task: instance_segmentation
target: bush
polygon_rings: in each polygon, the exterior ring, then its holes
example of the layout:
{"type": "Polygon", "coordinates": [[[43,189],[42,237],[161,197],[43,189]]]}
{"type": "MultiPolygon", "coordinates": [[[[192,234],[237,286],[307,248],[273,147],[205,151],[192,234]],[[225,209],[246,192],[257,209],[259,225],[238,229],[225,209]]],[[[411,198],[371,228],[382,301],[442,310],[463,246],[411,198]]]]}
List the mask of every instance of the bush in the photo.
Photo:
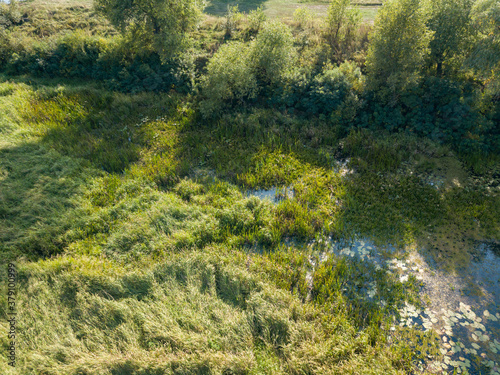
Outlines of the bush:
{"type": "Polygon", "coordinates": [[[366,63],[368,74],[368,83],[371,89],[376,90],[381,97],[388,98],[393,106],[398,100],[401,92],[420,82],[420,72],[429,53],[429,45],[433,34],[427,27],[428,14],[422,0],[391,0],[385,4],[377,14],[374,31],[371,35],[369,49],[367,54],[366,63]]]}
{"type": "Polygon", "coordinates": [[[47,73],[51,75],[60,75],[66,77],[92,77],[96,75],[96,71],[98,67],[96,63],[102,53],[106,51],[108,41],[103,38],[94,37],[90,37],[81,32],[74,32],[63,37],[58,43],[56,49],[52,52],[47,60],[47,73]]]}
{"type": "Polygon", "coordinates": [[[293,18],[294,22],[298,24],[298,26],[302,28],[306,28],[310,26],[312,22],[313,18],[312,12],[307,8],[304,7],[300,7],[295,10],[293,14],[293,18]]]}
{"type": "Polygon", "coordinates": [[[234,6],[232,6],[228,5],[227,10],[225,24],[225,33],[226,37],[231,37],[233,33],[237,28],[237,27],[241,21],[243,16],[242,13],[240,13],[238,9],[238,5],[234,6]]]}
{"type": "Polygon", "coordinates": [[[261,6],[254,10],[251,10],[248,16],[248,24],[249,30],[255,33],[259,32],[262,26],[265,22],[267,18],[263,10],[262,4],[261,6]]]}
{"type": "Polygon", "coordinates": [[[434,77],[428,77],[420,84],[400,93],[400,99],[398,105],[390,106],[385,102],[374,98],[373,94],[368,93],[365,97],[367,105],[364,109],[363,114],[360,118],[360,126],[371,128],[383,128],[390,131],[405,131],[436,140],[443,143],[450,143],[460,149],[490,149],[486,135],[493,130],[492,124],[473,104],[477,102],[476,93],[472,85],[459,83],[451,80],[434,77]]]}
{"type": "Polygon", "coordinates": [[[310,92],[308,94],[307,99],[302,102],[305,110],[310,113],[331,113],[339,106],[349,93],[351,89],[351,86],[340,69],[336,68],[327,70],[317,76],[313,79],[310,92]]]}
{"type": "Polygon", "coordinates": [[[0,28],[0,70],[8,60],[12,52],[12,47],[10,41],[9,34],[8,36],[7,32],[0,28]]]}
{"type": "Polygon", "coordinates": [[[347,100],[353,106],[353,100],[357,101],[357,96],[353,90],[353,84],[350,82],[356,82],[356,71],[349,72],[345,66],[333,68],[328,67],[322,72],[316,76],[312,76],[306,72],[297,71],[287,76],[284,80],[283,86],[275,90],[273,97],[270,99],[271,103],[278,104],[286,108],[292,108],[310,115],[329,115],[343,106],[347,100]],[[348,76],[342,71],[346,71],[351,75],[348,76]]]}
{"type": "Polygon", "coordinates": [[[293,65],[295,58],[295,50],[293,46],[293,36],[289,27],[279,22],[275,21],[266,24],[263,29],[258,35],[252,47],[252,54],[251,52],[252,63],[255,67],[256,75],[259,81],[264,84],[273,84],[278,82],[293,65]]]}
{"type": "MultiPolygon", "coordinates": [[[[157,53],[151,52],[144,54],[136,54],[123,39],[112,40],[99,37],[89,36],[82,32],[75,32],[64,36],[52,44],[41,42],[35,43],[29,39],[29,44],[19,40],[16,47],[9,38],[0,39],[0,64],[11,74],[32,74],[36,76],[49,77],[89,78],[102,80],[106,82],[109,88],[125,92],[133,92],[148,91],[157,92],[174,90],[185,93],[190,91],[193,85],[194,75],[194,62],[185,58],[179,57],[163,61],[157,53]]],[[[0,30],[0,36],[6,33],[0,30]]]]}
{"type": "Polygon", "coordinates": [[[240,42],[232,42],[222,46],[209,62],[207,66],[207,74],[200,84],[202,95],[201,94],[200,110],[202,114],[206,118],[219,115],[223,110],[231,105],[244,103],[254,98],[258,91],[257,83],[252,66],[249,59],[250,53],[250,49],[244,44],[240,42]]]}
{"type": "Polygon", "coordinates": [[[0,4],[0,29],[5,29],[20,23],[22,19],[22,16],[19,10],[18,4],[16,0],[11,0],[8,5],[4,3],[0,4]]]}

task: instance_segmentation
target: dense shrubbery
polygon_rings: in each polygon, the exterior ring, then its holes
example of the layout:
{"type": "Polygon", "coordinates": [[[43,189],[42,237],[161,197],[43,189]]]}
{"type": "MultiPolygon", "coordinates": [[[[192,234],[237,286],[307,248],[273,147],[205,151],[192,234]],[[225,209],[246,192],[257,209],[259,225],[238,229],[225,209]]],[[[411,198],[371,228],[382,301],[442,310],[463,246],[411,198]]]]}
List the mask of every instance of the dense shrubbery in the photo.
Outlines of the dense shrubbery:
{"type": "Polygon", "coordinates": [[[270,101],[276,101],[287,108],[293,108],[299,111],[312,115],[322,114],[327,115],[331,114],[346,102],[353,106],[357,97],[353,89],[352,84],[341,68],[326,68],[321,73],[310,78],[305,74],[298,72],[289,76],[282,86],[275,93],[276,96],[270,101]],[[281,89],[283,94],[279,95],[281,89]]]}
{"type": "Polygon", "coordinates": [[[396,105],[390,105],[386,102],[378,100],[370,93],[366,94],[366,104],[359,119],[359,126],[374,129],[381,128],[396,132],[405,131],[446,143],[450,143],[461,149],[481,147],[485,151],[493,151],[496,146],[494,141],[487,136],[493,129],[493,124],[475,105],[478,101],[476,90],[472,84],[464,84],[444,78],[428,77],[420,84],[400,93],[400,97],[396,105]]]}
{"type": "Polygon", "coordinates": [[[224,109],[231,108],[231,105],[241,104],[256,97],[259,90],[272,88],[279,85],[293,63],[295,56],[295,50],[293,46],[293,36],[289,28],[278,22],[266,23],[255,41],[247,45],[240,42],[231,42],[223,46],[210,61],[207,67],[207,74],[201,85],[201,101],[200,106],[203,117],[219,116],[224,109]]]}
{"type": "Polygon", "coordinates": [[[223,45],[209,62],[207,68],[208,73],[201,82],[202,98],[200,109],[202,113],[205,117],[217,116],[224,108],[232,104],[240,104],[249,99],[255,98],[258,91],[257,81],[251,65],[249,62],[250,48],[240,42],[234,42],[223,45]]]}
{"type": "Polygon", "coordinates": [[[0,43],[0,64],[9,74],[30,74],[43,77],[53,77],[86,78],[104,80],[110,88],[127,92],[152,91],[168,91],[173,88],[180,92],[186,92],[190,90],[193,84],[194,72],[194,66],[188,59],[178,58],[163,61],[157,53],[133,53],[127,49],[125,40],[119,39],[108,39],[86,35],[80,32],[75,32],[64,36],[54,43],[38,43],[32,46],[15,45],[7,38],[0,43]]]}

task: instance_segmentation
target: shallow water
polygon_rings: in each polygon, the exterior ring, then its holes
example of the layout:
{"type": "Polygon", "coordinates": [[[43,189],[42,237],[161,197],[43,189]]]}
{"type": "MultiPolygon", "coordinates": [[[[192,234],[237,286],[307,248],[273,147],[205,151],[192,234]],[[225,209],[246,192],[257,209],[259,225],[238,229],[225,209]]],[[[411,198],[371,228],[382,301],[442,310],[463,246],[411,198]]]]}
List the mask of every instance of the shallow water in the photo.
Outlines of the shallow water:
{"type": "MultiPolygon", "coordinates": [[[[471,252],[463,248],[463,252],[469,252],[470,261],[465,262],[469,257],[458,257],[444,253],[435,247],[432,253],[423,248],[417,249],[398,248],[389,244],[377,247],[372,241],[365,239],[334,241],[328,239],[321,244],[315,241],[308,245],[314,248],[317,246],[320,252],[310,261],[313,268],[333,254],[337,256],[355,257],[374,265],[376,269],[382,269],[399,277],[400,281],[405,282],[412,274],[421,284],[420,293],[427,306],[422,310],[408,304],[400,311],[401,319],[394,325],[414,327],[423,331],[433,330],[441,337],[440,346],[442,358],[418,366],[423,370],[438,374],[459,373],[500,375],[500,244],[493,242],[477,242],[471,252]],[[452,256],[455,262],[463,262],[451,272],[440,267],[434,256],[452,256]]],[[[256,196],[277,204],[283,200],[294,198],[293,187],[282,189],[255,190],[247,192],[247,196],[256,196]]],[[[348,161],[337,161],[332,168],[344,178],[354,172],[348,168],[348,161]]],[[[377,291],[373,282],[362,288],[368,300],[377,301],[377,291]]],[[[424,181],[439,190],[445,185],[442,179],[430,177],[424,181]]],[[[309,285],[313,285],[313,272],[309,272],[306,277],[309,285]]],[[[283,245],[301,245],[290,240],[283,245]]]]}
{"type": "Polygon", "coordinates": [[[400,311],[402,319],[395,324],[419,328],[423,331],[433,329],[441,336],[440,352],[443,356],[442,361],[435,361],[427,364],[427,371],[435,373],[448,373],[456,369],[458,373],[467,371],[471,374],[500,374],[500,252],[497,244],[484,242],[476,244],[471,262],[453,273],[437,268],[431,257],[423,252],[399,249],[389,246],[382,248],[367,240],[356,240],[349,243],[331,242],[330,251],[339,256],[356,257],[374,264],[378,268],[385,268],[388,272],[398,275],[401,281],[407,280],[410,275],[414,275],[421,283],[421,294],[428,303],[426,309],[418,309],[408,304],[400,311]],[[393,258],[397,253],[400,260],[393,258]]]}
{"type": "Polygon", "coordinates": [[[293,187],[280,188],[274,187],[273,188],[267,189],[252,190],[247,192],[247,196],[254,196],[259,198],[263,200],[267,200],[273,203],[277,204],[282,201],[286,199],[294,199],[294,192],[293,187]]]}

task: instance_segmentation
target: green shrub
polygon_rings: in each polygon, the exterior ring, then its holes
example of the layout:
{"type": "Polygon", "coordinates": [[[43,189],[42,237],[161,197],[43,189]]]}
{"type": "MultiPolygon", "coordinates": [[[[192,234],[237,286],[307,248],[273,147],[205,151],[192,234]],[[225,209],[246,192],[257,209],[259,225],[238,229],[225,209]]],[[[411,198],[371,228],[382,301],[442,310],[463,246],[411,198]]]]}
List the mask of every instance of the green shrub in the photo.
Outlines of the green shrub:
{"type": "Polygon", "coordinates": [[[227,37],[231,37],[233,33],[237,28],[243,17],[243,14],[239,12],[238,7],[238,5],[234,6],[232,6],[228,5],[226,14],[225,25],[224,24],[226,38],[227,37]]]}
{"type": "Polygon", "coordinates": [[[375,28],[372,34],[366,60],[368,85],[381,96],[388,99],[393,104],[397,102],[401,93],[419,82],[420,74],[424,62],[430,51],[429,46],[433,33],[427,26],[429,16],[424,2],[420,0],[390,0],[378,12],[375,24],[375,28]]]}
{"type": "Polygon", "coordinates": [[[293,14],[293,18],[294,22],[302,28],[306,28],[310,26],[312,22],[313,18],[312,12],[311,12],[309,8],[304,7],[300,7],[295,10],[293,14]]]}
{"type": "Polygon", "coordinates": [[[204,117],[211,117],[220,115],[223,110],[232,105],[238,104],[242,104],[254,98],[257,94],[258,90],[257,83],[249,57],[251,52],[248,46],[240,42],[232,42],[222,46],[209,62],[207,66],[207,74],[201,82],[201,94],[200,111],[204,117]]]}
{"type": "Polygon", "coordinates": [[[1,70],[4,66],[4,65],[8,60],[12,53],[12,47],[10,42],[10,38],[7,32],[4,30],[0,28],[0,68],[1,70]]]}
{"type": "Polygon", "coordinates": [[[266,21],[267,18],[264,12],[263,7],[262,5],[261,5],[254,10],[251,10],[248,15],[248,26],[250,31],[254,33],[255,33],[259,32],[262,26],[266,21]]]}
{"type": "Polygon", "coordinates": [[[444,143],[448,143],[461,150],[479,150],[490,151],[493,147],[487,135],[495,131],[494,124],[483,114],[476,107],[474,103],[478,102],[476,89],[471,84],[462,84],[448,79],[433,77],[427,77],[422,83],[407,90],[401,91],[398,105],[391,105],[386,101],[377,99],[370,93],[366,94],[365,106],[358,120],[360,126],[373,129],[382,128],[391,131],[405,131],[422,136],[444,143]]]}
{"type": "Polygon", "coordinates": [[[347,113],[344,109],[349,109],[355,111],[347,118],[352,119],[356,113],[356,106],[357,96],[354,91],[351,82],[360,85],[357,81],[356,72],[348,72],[350,77],[346,76],[341,68],[327,68],[319,74],[311,77],[310,75],[304,72],[296,71],[283,78],[282,86],[275,89],[272,96],[269,101],[272,104],[276,103],[286,108],[292,108],[310,115],[330,115],[335,111],[340,110],[347,113]]]}
{"type": "MultiPolygon", "coordinates": [[[[185,93],[191,90],[194,79],[194,63],[190,58],[178,57],[167,60],[162,60],[159,54],[152,51],[146,54],[139,54],[132,50],[125,39],[110,39],[88,35],[80,31],[65,35],[57,40],[50,43],[44,42],[34,42],[29,38],[25,41],[20,40],[13,44],[11,39],[7,38],[0,40],[0,69],[2,66],[11,74],[31,74],[35,76],[48,77],[91,78],[105,81],[109,88],[125,92],[135,93],[144,91],[163,92],[173,90],[185,93]]],[[[3,30],[0,33],[8,36],[3,30]]]]}
{"type": "Polygon", "coordinates": [[[22,19],[22,15],[19,8],[18,2],[15,0],[11,0],[9,4],[1,3],[0,6],[0,30],[8,28],[12,26],[20,23],[22,19]]]}
{"type": "Polygon", "coordinates": [[[63,37],[58,43],[56,48],[47,60],[47,73],[67,77],[92,77],[95,75],[96,65],[100,55],[105,52],[109,42],[106,39],[97,37],[90,37],[81,32],[74,32],[63,37]]]}
{"type": "Polygon", "coordinates": [[[296,52],[293,45],[294,39],[289,27],[280,22],[274,21],[265,24],[263,28],[259,33],[252,46],[251,58],[258,80],[265,84],[273,84],[278,82],[293,65],[296,57],[296,52]]]}

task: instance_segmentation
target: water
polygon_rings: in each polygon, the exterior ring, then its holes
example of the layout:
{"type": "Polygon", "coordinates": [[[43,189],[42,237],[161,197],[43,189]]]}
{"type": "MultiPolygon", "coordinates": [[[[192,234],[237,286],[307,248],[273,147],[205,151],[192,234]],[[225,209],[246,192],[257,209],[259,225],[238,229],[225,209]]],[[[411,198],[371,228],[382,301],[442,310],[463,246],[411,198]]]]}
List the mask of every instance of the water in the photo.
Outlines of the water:
{"type": "Polygon", "coordinates": [[[294,199],[294,192],[293,187],[289,187],[281,188],[274,187],[270,189],[264,189],[248,191],[247,194],[249,196],[254,196],[259,198],[263,200],[267,200],[273,203],[277,204],[282,201],[286,199],[294,199]]]}
{"type": "MultiPolygon", "coordinates": [[[[378,246],[368,239],[361,239],[338,241],[327,240],[323,243],[312,241],[309,246],[319,245],[320,253],[310,259],[312,268],[332,256],[342,256],[360,259],[373,264],[375,268],[396,275],[402,283],[412,275],[421,282],[421,297],[428,305],[422,310],[408,304],[400,311],[401,318],[390,330],[395,330],[396,325],[403,327],[414,327],[423,331],[433,330],[441,337],[440,350],[442,358],[419,364],[421,369],[436,374],[460,373],[500,375],[500,244],[493,242],[477,242],[470,254],[470,261],[465,263],[464,258],[457,258],[457,262],[461,262],[453,272],[445,270],[435,261],[434,256],[446,255],[436,248],[431,252],[424,249],[401,249],[390,245],[378,246]]],[[[284,189],[273,188],[265,190],[249,191],[248,195],[266,199],[276,204],[286,199],[294,199],[294,192],[292,186],[284,189]]],[[[348,161],[336,161],[333,170],[344,178],[354,172],[348,169],[348,161]]],[[[369,300],[377,300],[377,289],[372,285],[365,285],[363,289],[369,300]]],[[[437,178],[428,178],[425,182],[438,189],[443,188],[444,180],[437,178]]],[[[314,272],[310,271],[305,277],[309,287],[313,285],[314,272]]]]}
{"type": "MultiPolygon", "coordinates": [[[[326,259],[329,251],[337,256],[356,257],[372,263],[379,269],[383,268],[399,277],[400,281],[406,281],[411,274],[421,281],[421,294],[428,303],[426,308],[420,309],[408,304],[400,311],[401,320],[394,325],[413,327],[426,331],[432,329],[441,336],[440,351],[443,357],[440,361],[432,361],[422,366],[432,373],[451,373],[455,368],[458,373],[482,374],[486,373],[498,375],[500,370],[500,249],[496,243],[478,242],[474,249],[471,262],[463,265],[453,273],[437,268],[429,253],[423,251],[398,249],[392,246],[378,247],[371,241],[365,239],[348,242],[331,242],[327,248],[327,254],[323,254],[319,259],[326,259]],[[404,260],[398,260],[393,257],[397,254],[399,258],[404,254],[404,260]]],[[[378,292],[367,288],[370,297],[378,292]]]]}

